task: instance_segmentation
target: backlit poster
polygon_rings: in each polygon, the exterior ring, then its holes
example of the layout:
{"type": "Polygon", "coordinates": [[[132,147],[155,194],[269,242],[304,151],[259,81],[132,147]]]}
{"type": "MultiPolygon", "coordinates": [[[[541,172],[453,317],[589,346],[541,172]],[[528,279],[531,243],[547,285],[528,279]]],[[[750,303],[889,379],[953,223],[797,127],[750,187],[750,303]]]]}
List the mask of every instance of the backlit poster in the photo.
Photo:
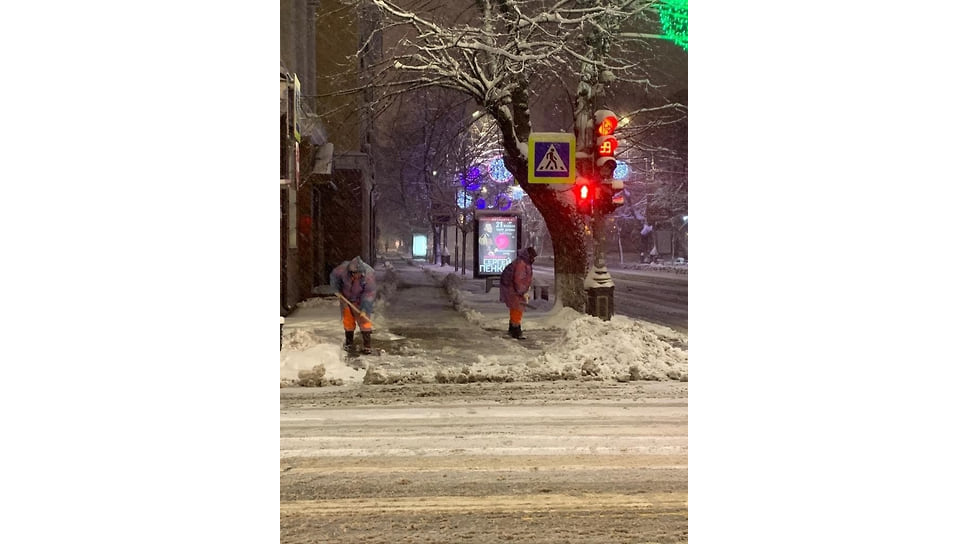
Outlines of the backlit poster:
{"type": "Polygon", "coordinates": [[[513,261],[519,248],[521,218],[513,214],[483,214],[479,213],[476,218],[475,225],[475,277],[499,276],[506,265],[513,261]]]}
{"type": "Polygon", "coordinates": [[[413,234],[412,254],[414,258],[426,258],[428,250],[427,236],[422,234],[413,234]]]}

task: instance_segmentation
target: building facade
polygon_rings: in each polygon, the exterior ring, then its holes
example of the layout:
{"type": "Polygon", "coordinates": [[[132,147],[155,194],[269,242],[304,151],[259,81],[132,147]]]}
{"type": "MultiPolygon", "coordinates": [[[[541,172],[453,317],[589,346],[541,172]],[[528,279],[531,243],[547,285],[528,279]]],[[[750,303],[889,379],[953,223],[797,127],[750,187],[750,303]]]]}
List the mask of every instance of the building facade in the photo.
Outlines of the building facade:
{"type": "MultiPolygon", "coordinates": [[[[343,89],[358,87],[344,77],[345,57],[355,54],[355,45],[359,43],[359,25],[347,29],[342,15],[332,15],[335,2],[312,0],[280,0],[280,314],[287,315],[301,300],[328,292],[329,273],[341,262],[359,255],[369,263],[375,257],[373,170],[366,139],[368,124],[362,106],[354,115],[357,119],[350,123],[326,114],[336,109],[343,89]],[[340,48],[318,47],[321,41],[325,46],[335,36],[340,48]],[[346,137],[344,125],[354,126],[355,137],[346,137]]],[[[355,68],[357,80],[363,69],[355,68]]]]}

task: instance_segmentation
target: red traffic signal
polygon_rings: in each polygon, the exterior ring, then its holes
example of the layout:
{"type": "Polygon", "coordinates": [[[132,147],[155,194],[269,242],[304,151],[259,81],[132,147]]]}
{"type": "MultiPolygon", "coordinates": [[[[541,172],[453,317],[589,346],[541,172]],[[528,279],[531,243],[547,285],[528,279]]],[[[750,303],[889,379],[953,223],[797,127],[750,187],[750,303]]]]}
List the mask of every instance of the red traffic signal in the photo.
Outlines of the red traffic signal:
{"type": "Polygon", "coordinates": [[[592,201],[594,197],[592,189],[587,179],[579,178],[573,187],[573,191],[577,210],[581,213],[587,215],[591,215],[592,201]]]}
{"type": "Polygon", "coordinates": [[[597,110],[594,115],[596,133],[595,164],[599,176],[604,180],[610,179],[617,165],[614,157],[618,147],[618,140],[614,134],[618,124],[618,117],[609,110],[597,110]]]}
{"type": "Polygon", "coordinates": [[[606,156],[613,157],[618,146],[618,141],[614,136],[608,135],[610,136],[601,136],[597,138],[597,149],[596,153],[600,157],[606,156]]]}

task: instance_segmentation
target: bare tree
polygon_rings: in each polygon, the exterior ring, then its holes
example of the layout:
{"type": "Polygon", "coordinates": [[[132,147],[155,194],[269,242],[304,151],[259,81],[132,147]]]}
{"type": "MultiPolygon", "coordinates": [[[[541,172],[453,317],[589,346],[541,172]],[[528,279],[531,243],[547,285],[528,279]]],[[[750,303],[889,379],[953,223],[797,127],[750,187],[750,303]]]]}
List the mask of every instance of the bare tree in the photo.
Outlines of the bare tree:
{"type": "Polygon", "coordinates": [[[531,133],[533,108],[556,88],[574,88],[571,128],[576,134],[579,152],[590,147],[590,120],[595,109],[607,105],[609,86],[636,89],[642,96],[657,89],[653,80],[661,60],[653,46],[664,41],[658,12],[661,2],[645,0],[575,0],[569,1],[515,0],[435,0],[358,0],[379,12],[382,21],[364,41],[361,51],[380,40],[384,54],[381,61],[370,68],[370,89],[380,89],[373,98],[387,105],[403,94],[430,88],[447,89],[471,98],[496,124],[506,166],[543,217],[551,235],[554,252],[558,299],[566,306],[583,311],[585,302],[583,284],[587,265],[588,245],[586,218],[576,211],[571,192],[553,184],[528,184],[528,139],[531,133]]]}
{"type": "MultiPolygon", "coordinates": [[[[482,116],[468,97],[448,90],[430,88],[410,92],[405,103],[398,102],[386,111],[384,117],[393,121],[380,125],[373,139],[378,168],[377,186],[380,192],[382,231],[393,232],[392,225],[405,225],[407,235],[426,232],[440,222],[434,220],[445,214],[451,220],[458,220],[464,211],[459,206],[456,198],[461,179],[485,157],[500,154],[493,122],[482,116]]],[[[458,227],[466,228],[470,223],[457,221],[458,227]]]]}

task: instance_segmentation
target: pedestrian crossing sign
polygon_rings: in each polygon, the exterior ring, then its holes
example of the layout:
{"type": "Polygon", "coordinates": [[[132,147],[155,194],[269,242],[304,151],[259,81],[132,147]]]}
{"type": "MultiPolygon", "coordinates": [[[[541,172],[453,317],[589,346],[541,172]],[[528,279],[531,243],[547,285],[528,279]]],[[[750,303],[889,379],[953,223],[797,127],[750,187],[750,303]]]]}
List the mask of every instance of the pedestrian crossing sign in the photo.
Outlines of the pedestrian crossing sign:
{"type": "Polygon", "coordinates": [[[575,138],[574,134],[558,133],[533,133],[529,137],[528,146],[529,150],[528,159],[528,183],[558,183],[569,184],[574,183],[576,177],[575,154],[575,138]]]}

